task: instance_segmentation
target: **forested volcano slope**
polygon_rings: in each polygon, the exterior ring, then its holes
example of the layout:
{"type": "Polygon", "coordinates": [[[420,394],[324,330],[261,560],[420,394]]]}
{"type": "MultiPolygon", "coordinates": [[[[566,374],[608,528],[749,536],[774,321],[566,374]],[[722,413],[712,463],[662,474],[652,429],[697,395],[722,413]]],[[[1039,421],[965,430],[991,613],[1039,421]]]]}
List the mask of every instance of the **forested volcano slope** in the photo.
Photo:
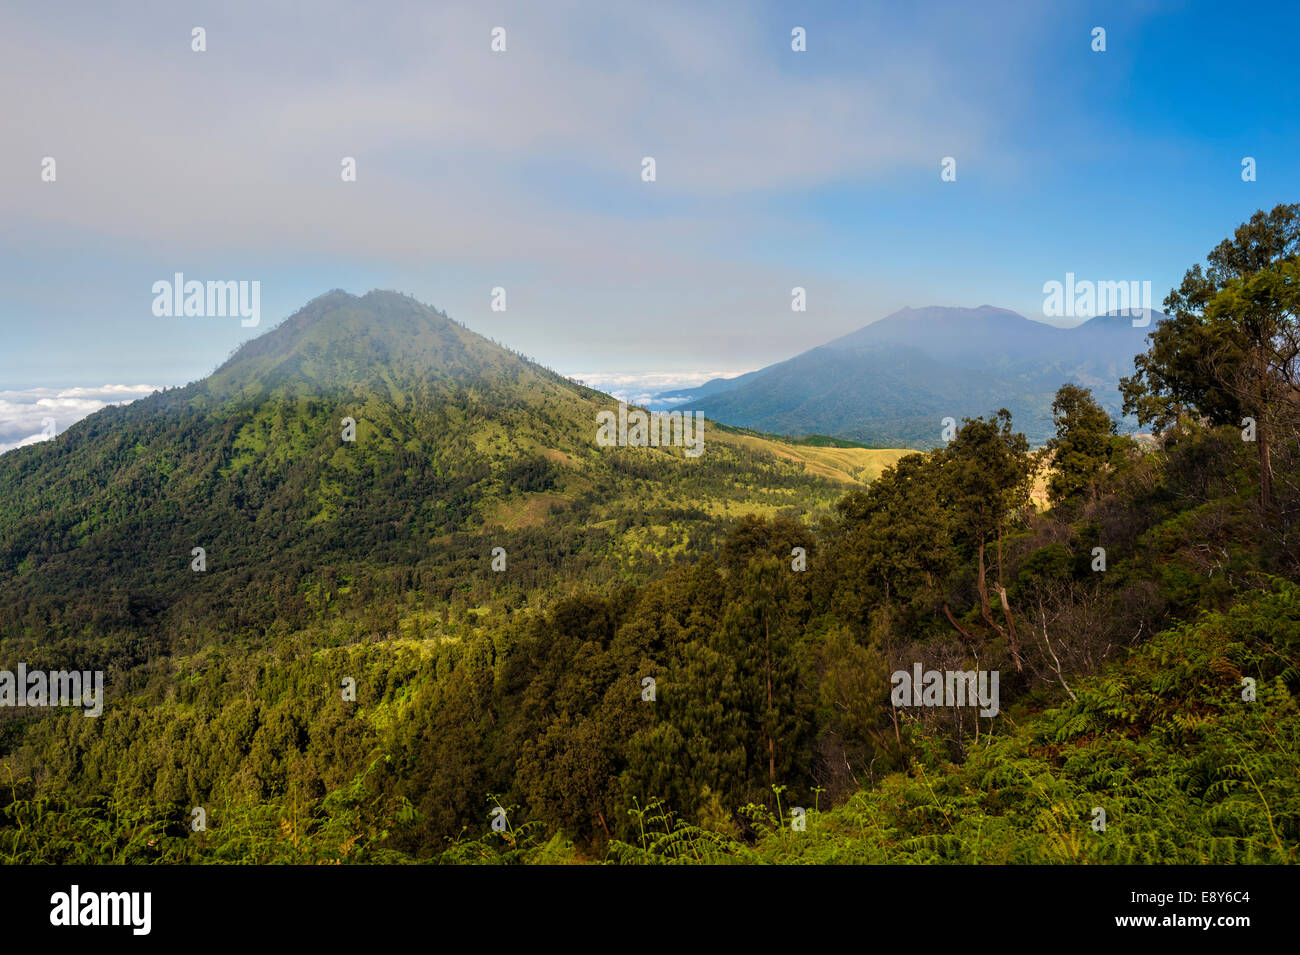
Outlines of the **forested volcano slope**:
{"type": "Polygon", "coordinates": [[[808,514],[828,507],[843,485],[872,475],[899,455],[847,448],[827,467],[822,452],[706,427],[704,455],[692,461],[680,449],[602,448],[595,443],[596,414],[617,404],[483,338],[412,299],[383,291],[355,297],[335,291],[314,300],[278,327],[247,344],[205,380],[99,412],[51,441],[0,456],[0,634],[6,655],[23,654],[30,664],[127,667],[183,647],[298,628],[341,606],[367,609],[366,630],[393,633],[396,613],[382,608],[404,594],[457,618],[493,591],[509,591],[517,603],[538,587],[559,592],[571,583],[650,573],[665,560],[713,540],[729,512],[808,514]],[[508,572],[491,573],[491,550],[505,548],[508,572]],[[207,571],[192,572],[193,550],[202,547],[207,571]],[[342,440],[347,418],[354,423],[355,442],[342,440]]]}

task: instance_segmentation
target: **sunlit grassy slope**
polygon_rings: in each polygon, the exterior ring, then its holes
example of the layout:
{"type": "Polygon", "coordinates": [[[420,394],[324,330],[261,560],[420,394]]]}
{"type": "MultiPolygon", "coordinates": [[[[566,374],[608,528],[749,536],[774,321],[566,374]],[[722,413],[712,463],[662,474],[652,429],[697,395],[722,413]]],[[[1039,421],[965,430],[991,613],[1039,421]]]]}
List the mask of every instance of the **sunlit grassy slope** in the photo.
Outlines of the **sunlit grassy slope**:
{"type": "Polygon", "coordinates": [[[727,429],[715,425],[712,429],[714,440],[768,452],[780,458],[798,463],[811,475],[829,480],[851,484],[868,483],[877,478],[884,469],[893,465],[904,455],[918,453],[909,449],[882,449],[851,447],[828,447],[786,442],[780,439],[727,429]]]}

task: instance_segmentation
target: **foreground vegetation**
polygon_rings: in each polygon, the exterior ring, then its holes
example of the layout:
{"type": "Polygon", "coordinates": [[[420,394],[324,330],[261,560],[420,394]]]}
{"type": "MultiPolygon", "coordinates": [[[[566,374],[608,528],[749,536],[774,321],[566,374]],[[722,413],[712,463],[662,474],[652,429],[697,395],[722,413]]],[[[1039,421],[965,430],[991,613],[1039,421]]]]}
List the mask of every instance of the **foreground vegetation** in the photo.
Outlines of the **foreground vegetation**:
{"type": "Polygon", "coordinates": [[[584,445],[593,399],[584,391],[457,333],[428,353],[487,369],[481,386],[416,392],[422,369],[369,368],[348,352],[364,420],[386,435],[352,461],[326,438],[338,405],[311,406],[311,329],[244,356],[196,391],[109,415],[63,446],[0,459],[0,486],[12,490],[0,528],[0,588],[17,611],[2,624],[5,656],[54,667],[105,661],[112,693],[101,718],[62,710],[0,723],[0,860],[12,862],[1293,862],[1300,842],[1300,544],[1300,406],[1294,381],[1300,208],[1282,207],[1247,223],[1170,297],[1174,312],[1125,387],[1133,411],[1162,430],[1155,449],[1126,439],[1081,386],[1057,392],[1055,439],[1035,453],[1005,412],[967,421],[941,450],[894,458],[865,489],[811,477],[795,456],[864,450],[809,446],[788,458],[731,434],[707,468],[690,473],[670,450],[598,452],[584,445]],[[973,707],[891,705],[891,673],[925,669],[999,671],[1000,710],[982,718],[973,707]],[[221,575],[168,569],[204,528],[239,560],[221,575]],[[486,507],[515,512],[545,492],[559,498],[547,519],[481,528],[486,507]],[[1031,500],[1036,476],[1050,459],[1044,507],[1031,500]],[[501,573],[484,559],[494,541],[512,556],[501,573]],[[121,572],[105,575],[107,544],[120,548],[121,572]],[[91,493],[93,506],[60,498],[72,487],[91,493]],[[161,479],[170,461],[187,461],[181,480],[161,479]],[[246,417],[230,417],[226,401],[246,402],[246,417]]]}

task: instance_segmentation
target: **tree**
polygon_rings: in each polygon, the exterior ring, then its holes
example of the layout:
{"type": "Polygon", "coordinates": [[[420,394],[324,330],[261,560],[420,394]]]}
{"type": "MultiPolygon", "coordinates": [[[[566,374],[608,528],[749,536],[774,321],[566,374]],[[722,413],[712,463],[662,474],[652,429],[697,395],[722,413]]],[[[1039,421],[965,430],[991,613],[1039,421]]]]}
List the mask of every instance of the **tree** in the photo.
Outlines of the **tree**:
{"type": "Polygon", "coordinates": [[[727,678],[734,687],[741,712],[752,800],[754,790],[769,793],[778,780],[805,777],[806,742],[811,736],[812,702],[804,684],[806,659],[799,649],[811,606],[805,573],[793,570],[789,554],[794,545],[811,550],[813,539],[799,524],[780,518],[770,522],[749,516],[736,524],[723,547],[723,564],[727,571],[727,601],[712,644],[729,666],[727,678]]]}
{"type": "Polygon", "coordinates": [[[1297,357],[1300,352],[1300,273],[1300,204],[1278,205],[1269,213],[1259,211],[1208,254],[1206,270],[1197,264],[1187,271],[1180,287],[1169,294],[1164,303],[1172,316],[1149,335],[1150,349],[1135,359],[1135,375],[1121,380],[1125,414],[1136,413],[1140,421],[1164,429],[1188,407],[1214,423],[1244,426],[1244,418],[1254,418],[1260,474],[1260,504],[1266,510],[1272,507],[1272,446],[1280,419],[1296,407],[1297,357]]]}
{"type": "Polygon", "coordinates": [[[1023,670],[1018,638],[1002,578],[1002,547],[1004,528],[1009,516],[1028,503],[1033,464],[1025,435],[1011,432],[1011,413],[1002,408],[993,419],[966,419],[951,443],[939,452],[943,492],[950,510],[954,537],[977,552],[977,585],[983,619],[995,632],[1008,639],[1017,670],[1023,670]],[[1005,629],[994,619],[988,594],[985,548],[990,539],[996,540],[997,589],[1007,625],[1005,629]]]}
{"type": "Polygon", "coordinates": [[[1086,494],[1092,502],[1096,500],[1099,480],[1108,464],[1117,432],[1116,424],[1094,399],[1089,389],[1066,383],[1057,391],[1052,407],[1056,436],[1047,442],[1047,448],[1054,453],[1053,471],[1047,487],[1050,500],[1055,505],[1086,494]]]}
{"type": "Polygon", "coordinates": [[[949,576],[959,561],[949,528],[949,516],[940,502],[940,469],[938,457],[915,454],[900,459],[866,489],[853,491],[838,503],[840,518],[831,552],[835,611],[844,619],[854,623],[872,650],[891,658],[895,630],[907,631],[909,619],[928,618],[941,601],[949,576]]]}

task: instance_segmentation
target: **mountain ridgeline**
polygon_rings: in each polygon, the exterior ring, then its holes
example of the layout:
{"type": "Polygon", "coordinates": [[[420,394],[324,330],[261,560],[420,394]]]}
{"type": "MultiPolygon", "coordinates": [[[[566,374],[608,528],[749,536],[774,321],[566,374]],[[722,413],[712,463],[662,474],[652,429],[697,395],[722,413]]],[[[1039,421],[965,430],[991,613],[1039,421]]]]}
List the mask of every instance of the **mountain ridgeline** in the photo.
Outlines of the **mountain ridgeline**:
{"type": "MultiPolygon", "coordinates": [[[[530,590],[651,572],[660,563],[717,537],[732,506],[744,512],[806,514],[829,507],[846,483],[873,476],[898,455],[847,448],[829,463],[826,452],[708,428],[704,457],[689,461],[679,449],[599,448],[594,441],[597,412],[617,407],[614,401],[510,352],[404,295],[378,291],[359,297],[336,291],[319,297],[277,327],[244,345],[207,379],[92,415],[52,441],[0,456],[0,634],[6,649],[58,663],[126,666],[206,640],[189,623],[198,616],[232,637],[305,625],[313,618],[312,601],[370,601],[375,594],[417,590],[460,611],[506,581],[521,602],[530,590]],[[509,575],[485,574],[494,546],[505,547],[509,575]],[[203,548],[206,572],[190,572],[194,548],[203,548]],[[355,441],[342,440],[350,421],[355,441]]],[[[386,633],[394,630],[395,610],[368,625],[386,633]]]]}
{"type": "Polygon", "coordinates": [[[1051,407],[1055,390],[1066,381],[1090,388],[1099,404],[1116,419],[1123,419],[1119,379],[1131,371],[1134,356],[1145,350],[1145,337],[1164,317],[1156,313],[1099,316],[1068,330],[1033,321],[1005,309],[983,306],[976,308],[907,308],[793,358],[732,379],[716,379],[696,388],[657,395],[657,402],[699,411],[726,424],[795,436],[820,432],[883,447],[933,448],[941,444],[942,419],[988,416],[1005,406],[1032,443],[1041,444],[1054,432],[1051,407]]]}
{"type": "Polygon", "coordinates": [[[1176,315],[1156,325],[1151,350],[1131,364],[1145,330],[1111,318],[1063,332],[994,309],[906,312],[701,398],[697,404],[769,401],[750,421],[815,435],[800,443],[707,421],[701,458],[676,447],[602,447],[596,417],[616,403],[495,344],[402,294],[329,292],[239,351],[205,380],[94,414],[54,439],[0,456],[0,860],[8,863],[671,862],[1295,862],[1300,846],[1300,403],[1293,377],[1295,321],[1257,333],[1300,248],[1300,207],[1281,207],[1212,253],[1250,268],[1189,271],[1176,315]],[[105,670],[103,712],[5,703],[7,672],[105,670]],[[851,445],[906,432],[928,447],[942,416],[961,420],[949,442],[926,454],[851,445]],[[1106,406],[1120,374],[1124,407],[1162,431],[1154,446],[1123,435],[1106,406]],[[921,674],[955,675],[999,695],[980,704],[921,688],[921,674]],[[1033,451],[1015,409],[1051,420],[1046,449],[1033,451]],[[1238,422],[1248,408],[1266,442],[1250,442],[1238,422]]]}

